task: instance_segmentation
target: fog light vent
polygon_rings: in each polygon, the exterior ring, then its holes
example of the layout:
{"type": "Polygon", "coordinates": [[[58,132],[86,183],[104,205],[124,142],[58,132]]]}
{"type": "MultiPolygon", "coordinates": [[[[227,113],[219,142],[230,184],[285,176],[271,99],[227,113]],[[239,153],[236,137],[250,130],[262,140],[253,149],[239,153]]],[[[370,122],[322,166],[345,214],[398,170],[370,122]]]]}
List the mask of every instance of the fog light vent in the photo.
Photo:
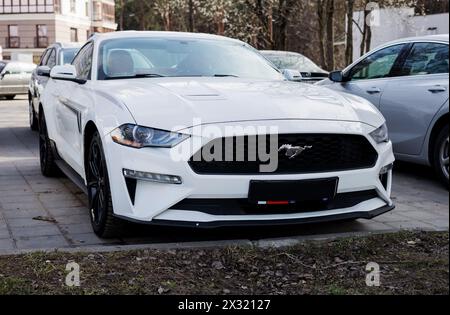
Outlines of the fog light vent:
{"type": "Polygon", "coordinates": [[[178,176],[172,175],[161,174],[145,172],[131,170],[127,169],[123,169],[123,174],[126,178],[130,178],[138,180],[153,182],[157,183],[170,184],[174,184],[178,185],[182,184],[182,178],[178,176]]]}

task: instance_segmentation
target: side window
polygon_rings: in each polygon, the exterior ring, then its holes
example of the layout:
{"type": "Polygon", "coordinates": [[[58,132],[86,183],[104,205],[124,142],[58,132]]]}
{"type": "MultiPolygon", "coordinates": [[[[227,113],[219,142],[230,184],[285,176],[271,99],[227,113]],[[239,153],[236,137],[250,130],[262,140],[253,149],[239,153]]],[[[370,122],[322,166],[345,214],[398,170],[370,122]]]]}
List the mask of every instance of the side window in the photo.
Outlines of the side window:
{"type": "Polygon", "coordinates": [[[449,50],[448,45],[436,43],[415,43],[404,63],[402,70],[402,75],[408,76],[449,73],[449,50]]]}
{"type": "Polygon", "coordinates": [[[51,52],[46,63],[48,67],[53,68],[56,64],[56,53],[55,49],[51,49],[51,52]]]}
{"type": "Polygon", "coordinates": [[[47,62],[49,55],[51,52],[51,50],[49,49],[47,49],[42,56],[41,60],[39,65],[42,66],[47,64],[47,62]]]}
{"type": "Polygon", "coordinates": [[[75,58],[72,63],[75,67],[77,71],[77,75],[79,79],[89,80],[91,77],[92,60],[93,54],[93,45],[91,42],[82,48],[75,58]]]}
{"type": "Polygon", "coordinates": [[[350,77],[354,80],[362,80],[384,78],[392,76],[393,68],[403,49],[404,45],[402,44],[389,47],[381,50],[369,56],[358,64],[351,70],[350,77]]]}

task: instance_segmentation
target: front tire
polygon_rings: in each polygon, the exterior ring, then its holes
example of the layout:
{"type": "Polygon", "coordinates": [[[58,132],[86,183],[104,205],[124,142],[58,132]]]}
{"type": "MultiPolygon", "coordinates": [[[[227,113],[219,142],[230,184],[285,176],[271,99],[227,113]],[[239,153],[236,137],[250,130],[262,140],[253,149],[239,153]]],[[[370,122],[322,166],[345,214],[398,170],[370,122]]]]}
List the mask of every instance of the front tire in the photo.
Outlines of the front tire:
{"type": "Polygon", "coordinates": [[[102,238],[112,238],[120,236],[123,232],[123,221],[115,217],[114,214],[107,168],[105,157],[100,136],[98,132],[95,132],[90,143],[86,166],[86,174],[88,186],[88,192],[89,204],[91,223],[95,234],[102,238]]]}
{"type": "Polygon", "coordinates": [[[437,173],[440,179],[447,189],[449,189],[449,130],[449,126],[447,125],[442,129],[437,138],[434,150],[434,166],[437,173]]]}
{"type": "Polygon", "coordinates": [[[46,122],[45,117],[43,111],[40,116],[39,140],[40,156],[40,162],[41,170],[42,174],[46,177],[57,177],[61,174],[60,170],[56,164],[55,160],[56,160],[48,134],[46,122]]]}

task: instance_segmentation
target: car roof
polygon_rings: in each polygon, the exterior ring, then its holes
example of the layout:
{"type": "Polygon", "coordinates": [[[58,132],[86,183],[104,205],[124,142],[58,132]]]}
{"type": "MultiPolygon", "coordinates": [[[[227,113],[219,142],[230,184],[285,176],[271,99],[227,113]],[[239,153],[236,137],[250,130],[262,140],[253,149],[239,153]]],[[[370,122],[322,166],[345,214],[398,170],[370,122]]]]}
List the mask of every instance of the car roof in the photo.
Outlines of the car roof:
{"type": "Polygon", "coordinates": [[[55,47],[64,49],[71,48],[81,48],[83,44],[84,43],[72,42],[56,42],[48,47],[48,48],[55,47]]]}
{"type": "Polygon", "coordinates": [[[99,40],[101,41],[110,39],[139,37],[170,38],[197,39],[224,40],[232,42],[241,43],[241,41],[227,37],[223,36],[201,33],[176,32],[158,31],[119,31],[117,32],[111,32],[107,33],[95,34],[91,37],[95,40],[99,40]]]}
{"type": "Polygon", "coordinates": [[[398,43],[411,42],[430,41],[434,41],[449,42],[449,34],[442,34],[438,35],[432,35],[422,36],[412,37],[395,40],[385,44],[384,46],[390,45],[398,43]]]}

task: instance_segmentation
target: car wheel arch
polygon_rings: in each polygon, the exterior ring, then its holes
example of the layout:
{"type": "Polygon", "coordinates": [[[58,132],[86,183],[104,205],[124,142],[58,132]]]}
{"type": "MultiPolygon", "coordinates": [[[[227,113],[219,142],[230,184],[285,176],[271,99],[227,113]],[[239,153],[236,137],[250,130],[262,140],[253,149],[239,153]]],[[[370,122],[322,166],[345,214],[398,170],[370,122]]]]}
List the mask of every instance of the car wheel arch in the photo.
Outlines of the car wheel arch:
{"type": "Polygon", "coordinates": [[[441,131],[445,126],[445,125],[449,123],[450,114],[446,113],[439,118],[434,125],[432,130],[430,134],[430,137],[428,151],[428,158],[430,162],[431,166],[433,163],[434,157],[433,156],[434,148],[436,144],[436,138],[441,131]]]}
{"type": "Polygon", "coordinates": [[[89,149],[90,143],[95,132],[98,132],[98,129],[95,123],[91,120],[90,119],[85,126],[83,136],[83,158],[85,170],[86,170],[86,163],[89,151],[89,149]]]}

